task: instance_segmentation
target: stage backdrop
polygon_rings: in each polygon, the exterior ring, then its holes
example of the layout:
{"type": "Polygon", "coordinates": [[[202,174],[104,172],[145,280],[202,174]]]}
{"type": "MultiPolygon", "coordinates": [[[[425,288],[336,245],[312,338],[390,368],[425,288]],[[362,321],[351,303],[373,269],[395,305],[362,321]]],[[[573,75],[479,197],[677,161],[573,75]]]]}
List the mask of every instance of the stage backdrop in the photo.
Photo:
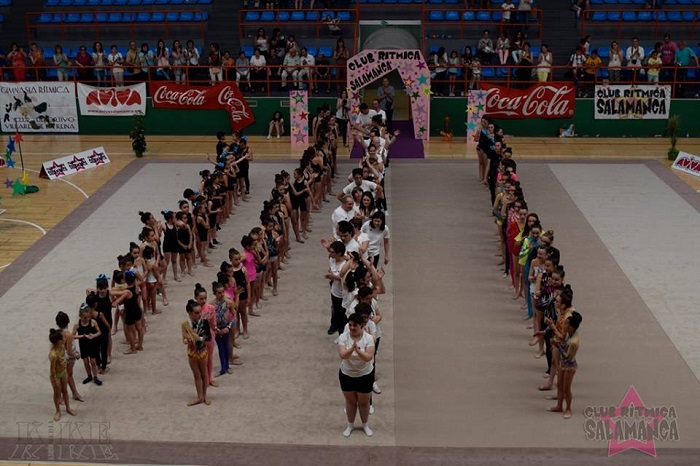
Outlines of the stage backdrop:
{"type": "Polygon", "coordinates": [[[350,116],[352,120],[359,114],[360,96],[360,90],[394,70],[398,70],[411,103],[415,139],[428,139],[430,134],[430,72],[420,50],[381,50],[369,49],[362,51],[348,60],[347,65],[347,88],[350,100],[350,116]]]}

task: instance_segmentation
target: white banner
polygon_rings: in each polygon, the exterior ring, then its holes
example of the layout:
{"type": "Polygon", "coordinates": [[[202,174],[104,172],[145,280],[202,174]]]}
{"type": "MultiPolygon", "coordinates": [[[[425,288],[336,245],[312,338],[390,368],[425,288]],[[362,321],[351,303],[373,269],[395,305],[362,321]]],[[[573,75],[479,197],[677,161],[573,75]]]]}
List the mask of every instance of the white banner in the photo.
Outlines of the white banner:
{"type": "Polygon", "coordinates": [[[594,119],[668,119],[671,101],[671,85],[651,85],[615,85],[595,86],[594,107],[594,119]]]}
{"type": "Polygon", "coordinates": [[[48,178],[52,180],[58,178],[75,173],[104,164],[111,162],[105,152],[103,146],[52,160],[44,163],[40,172],[40,177],[48,178]]]}
{"type": "Polygon", "coordinates": [[[687,153],[680,151],[677,157],[672,166],[672,168],[694,175],[700,177],[700,157],[687,153]]]}
{"type": "Polygon", "coordinates": [[[53,133],[78,132],[79,128],[76,101],[75,85],[71,82],[28,82],[14,83],[0,82],[0,107],[3,111],[2,126],[2,132],[14,133],[16,131],[23,133],[51,132],[53,133]]]}
{"type": "Polygon", "coordinates": [[[92,87],[78,82],[78,96],[81,115],[98,116],[131,116],[140,112],[145,114],[146,110],[146,84],[144,83],[118,88],[112,87],[106,88],[92,87]]]}

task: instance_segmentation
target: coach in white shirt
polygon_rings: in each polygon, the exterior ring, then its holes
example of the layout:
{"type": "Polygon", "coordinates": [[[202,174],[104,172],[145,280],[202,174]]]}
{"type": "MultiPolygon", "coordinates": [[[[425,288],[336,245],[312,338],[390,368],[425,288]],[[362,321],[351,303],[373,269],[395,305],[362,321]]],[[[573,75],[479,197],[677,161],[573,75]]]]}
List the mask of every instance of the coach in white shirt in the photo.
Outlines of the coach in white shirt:
{"type": "Polygon", "coordinates": [[[381,115],[382,119],[382,125],[386,125],[387,120],[387,116],[385,111],[380,108],[380,104],[378,99],[374,99],[372,102],[372,111],[373,109],[376,115],[381,115]]]}
{"type": "Polygon", "coordinates": [[[372,119],[377,113],[369,107],[366,103],[362,103],[359,107],[359,112],[355,119],[355,123],[354,128],[360,131],[363,131],[370,128],[373,124],[372,119]]]}
{"type": "Polygon", "coordinates": [[[352,191],[357,187],[361,188],[363,192],[370,191],[375,199],[377,196],[382,194],[382,190],[381,186],[374,182],[363,179],[363,170],[360,168],[356,168],[352,170],[353,181],[345,187],[343,189],[338,195],[338,199],[342,202],[344,196],[349,195],[351,196],[352,191]]]}
{"type": "Polygon", "coordinates": [[[354,201],[351,195],[343,195],[339,200],[341,201],[341,205],[333,211],[331,218],[333,227],[332,234],[334,236],[336,235],[336,231],[339,221],[350,221],[357,213],[354,206],[354,201]]]}

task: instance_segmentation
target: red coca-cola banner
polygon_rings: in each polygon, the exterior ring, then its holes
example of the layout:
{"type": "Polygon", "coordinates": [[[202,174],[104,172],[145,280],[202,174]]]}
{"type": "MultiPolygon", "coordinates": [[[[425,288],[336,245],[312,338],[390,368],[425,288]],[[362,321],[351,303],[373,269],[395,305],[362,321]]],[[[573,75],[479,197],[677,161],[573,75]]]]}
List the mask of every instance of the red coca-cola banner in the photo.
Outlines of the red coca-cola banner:
{"type": "Polygon", "coordinates": [[[255,118],[245,98],[238,87],[233,83],[222,83],[214,86],[200,87],[179,85],[169,82],[156,82],[152,87],[152,102],[154,108],[181,109],[191,110],[204,109],[212,110],[217,109],[224,109],[229,112],[233,131],[239,131],[253,123],[255,118]]]}
{"type": "Polygon", "coordinates": [[[483,83],[479,85],[486,93],[486,114],[490,117],[508,119],[521,119],[538,118],[549,119],[573,117],[575,112],[575,87],[573,83],[563,82],[549,82],[534,85],[525,89],[519,89],[509,88],[483,83]]]}

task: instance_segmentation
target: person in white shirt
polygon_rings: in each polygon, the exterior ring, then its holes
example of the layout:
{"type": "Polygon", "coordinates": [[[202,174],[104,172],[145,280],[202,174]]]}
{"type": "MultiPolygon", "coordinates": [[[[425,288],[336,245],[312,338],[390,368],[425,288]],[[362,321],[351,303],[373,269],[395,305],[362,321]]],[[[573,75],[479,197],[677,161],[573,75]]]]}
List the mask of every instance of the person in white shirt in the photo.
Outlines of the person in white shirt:
{"type": "Polygon", "coordinates": [[[644,70],[642,67],[645,56],[645,50],[639,43],[639,39],[635,36],[632,40],[632,45],[626,49],[627,68],[632,72],[632,79],[636,80],[638,74],[643,74],[644,70]]]}
{"type": "Polygon", "coordinates": [[[287,84],[287,77],[291,76],[295,87],[298,88],[299,80],[299,72],[300,58],[297,54],[296,48],[293,48],[285,55],[283,63],[283,70],[281,74],[281,81],[282,79],[281,87],[286,88],[287,84]]]}
{"type": "Polygon", "coordinates": [[[509,34],[509,24],[511,21],[511,12],[516,8],[512,1],[513,0],[504,0],[506,1],[500,5],[503,11],[502,16],[502,23],[504,23],[504,27],[503,29],[507,37],[509,34]]]}
{"type": "Polygon", "coordinates": [[[332,282],[330,287],[332,310],[330,322],[330,326],[327,332],[330,335],[336,332],[341,333],[344,326],[347,321],[345,310],[342,305],[343,291],[343,285],[342,280],[349,267],[345,257],[346,250],[342,242],[338,241],[334,241],[328,246],[329,262],[329,268],[326,277],[332,282]]]}
{"type": "Polygon", "coordinates": [[[301,49],[300,63],[302,67],[301,68],[298,75],[300,83],[305,79],[308,79],[308,88],[309,92],[313,92],[313,68],[315,64],[315,56],[308,54],[306,47],[301,49]]]}
{"type": "Polygon", "coordinates": [[[382,245],[384,249],[384,265],[388,264],[390,259],[390,246],[389,248],[390,233],[389,228],[386,224],[384,212],[378,211],[371,216],[371,220],[362,226],[362,232],[367,234],[369,239],[369,243],[367,251],[369,261],[373,263],[376,268],[378,266],[382,245]]]}
{"type": "Polygon", "coordinates": [[[345,195],[340,199],[341,205],[333,211],[331,218],[333,227],[332,235],[335,235],[338,224],[341,221],[348,221],[352,219],[356,214],[354,207],[354,201],[351,195],[345,195]]]}
{"type": "Polygon", "coordinates": [[[376,114],[375,110],[371,110],[367,104],[363,102],[359,107],[359,112],[355,119],[354,125],[355,129],[363,133],[364,134],[373,124],[372,119],[376,114]]]}
{"type": "Polygon", "coordinates": [[[267,70],[266,67],[266,60],[265,56],[261,54],[261,50],[256,48],[254,54],[249,61],[251,68],[250,75],[251,73],[251,80],[253,84],[253,88],[259,86],[259,88],[263,93],[265,89],[266,75],[267,70]]]}
{"type": "Polygon", "coordinates": [[[369,237],[366,233],[362,232],[363,219],[358,217],[354,217],[350,222],[354,229],[353,234],[353,239],[358,243],[360,256],[361,256],[363,260],[368,260],[369,237]]]}
{"type": "Polygon", "coordinates": [[[380,115],[382,120],[382,125],[386,125],[387,120],[387,116],[385,111],[380,108],[380,103],[378,99],[374,99],[372,102],[372,109],[375,113],[376,115],[380,115]]]}
{"type": "Polygon", "coordinates": [[[352,170],[353,182],[347,185],[338,195],[338,199],[342,201],[343,196],[350,195],[355,187],[360,187],[364,193],[368,191],[372,193],[374,197],[383,192],[381,186],[374,182],[363,179],[363,170],[360,168],[356,168],[352,170]]]}
{"type": "Polygon", "coordinates": [[[107,56],[108,63],[111,68],[113,77],[114,77],[116,87],[123,87],[124,83],[124,69],[122,65],[124,60],[122,54],[118,50],[116,45],[111,45],[111,53],[107,56]]]}
{"type": "Polygon", "coordinates": [[[374,355],[375,345],[374,338],[362,328],[364,323],[362,316],[353,313],[348,320],[348,332],[341,335],[338,341],[338,352],[341,359],[339,378],[341,389],[345,398],[345,410],[347,418],[347,427],[342,433],[344,437],[349,437],[354,429],[354,423],[358,410],[362,423],[362,428],[367,436],[372,436],[373,432],[368,425],[368,419],[370,407],[370,401],[374,379],[374,355]]]}

